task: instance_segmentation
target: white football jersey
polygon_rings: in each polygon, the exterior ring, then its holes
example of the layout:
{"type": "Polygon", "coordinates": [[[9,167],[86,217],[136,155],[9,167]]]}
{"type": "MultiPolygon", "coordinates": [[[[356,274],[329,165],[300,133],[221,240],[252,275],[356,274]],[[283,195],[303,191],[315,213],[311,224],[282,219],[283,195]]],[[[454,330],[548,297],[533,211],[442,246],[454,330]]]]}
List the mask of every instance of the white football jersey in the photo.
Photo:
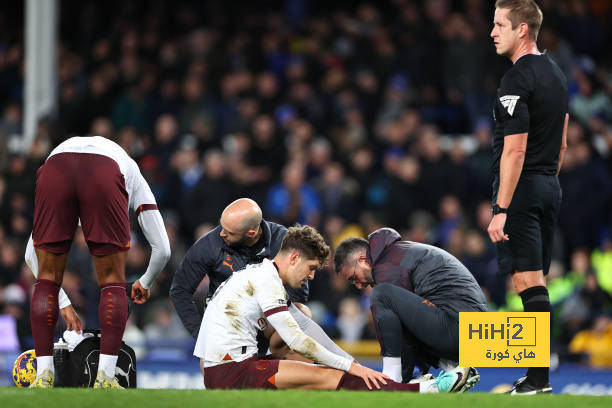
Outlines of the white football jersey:
{"type": "Polygon", "coordinates": [[[288,310],[286,293],[274,262],[266,259],[260,264],[249,265],[245,268],[236,272],[218,288],[207,306],[201,325],[194,351],[194,355],[204,360],[204,366],[209,367],[232,361],[242,361],[257,353],[257,330],[263,330],[269,326],[266,317],[276,313],[288,310]]]}
{"type": "Polygon", "coordinates": [[[115,161],[124,177],[126,189],[128,193],[130,208],[136,211],[140,205],[152,204],[156,204],[155,198],[152,193],[149,186],[144,178],[141,174],[137,164],[118,144],[106,138],[99,136],[93,136],[89,137],[73,137],[63,142],[52,151],[49,157],[61,153],[84,153],[104,155],[115,161]]]}

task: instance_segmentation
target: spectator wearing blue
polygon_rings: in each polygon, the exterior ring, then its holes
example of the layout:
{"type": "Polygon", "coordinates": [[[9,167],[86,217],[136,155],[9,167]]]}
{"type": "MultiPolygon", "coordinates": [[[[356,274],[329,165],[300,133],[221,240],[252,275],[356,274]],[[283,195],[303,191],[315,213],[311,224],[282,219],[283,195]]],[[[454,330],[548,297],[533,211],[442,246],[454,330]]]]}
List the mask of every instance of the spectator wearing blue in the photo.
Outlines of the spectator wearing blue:
{"type": "Polygon", "coordinates": [[[289,162],[284,168],[282,176],[282,182],[275,185],[269,190],[266,207],[269,216],[280,223],[286,225],[290,225],[297,223],[314,226],[318,225],[321,209],[320,199],[312,186],[305,182],[305,166],[299,161],[289,162]]]}

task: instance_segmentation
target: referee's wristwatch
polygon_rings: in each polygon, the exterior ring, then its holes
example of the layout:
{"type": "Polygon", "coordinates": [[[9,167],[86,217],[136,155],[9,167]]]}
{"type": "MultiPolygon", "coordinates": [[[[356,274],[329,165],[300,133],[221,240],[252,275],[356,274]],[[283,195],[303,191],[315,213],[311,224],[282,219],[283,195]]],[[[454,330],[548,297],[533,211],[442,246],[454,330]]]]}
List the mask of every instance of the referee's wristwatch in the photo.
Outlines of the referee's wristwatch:
{"type": "Polygon", "coordinates": [[[494,204],[492,208],[492,212],[494,216],[501,213],[507,214],[508,210],[507,208],[503,208],[498,205],[499,204],[494,204]]]}

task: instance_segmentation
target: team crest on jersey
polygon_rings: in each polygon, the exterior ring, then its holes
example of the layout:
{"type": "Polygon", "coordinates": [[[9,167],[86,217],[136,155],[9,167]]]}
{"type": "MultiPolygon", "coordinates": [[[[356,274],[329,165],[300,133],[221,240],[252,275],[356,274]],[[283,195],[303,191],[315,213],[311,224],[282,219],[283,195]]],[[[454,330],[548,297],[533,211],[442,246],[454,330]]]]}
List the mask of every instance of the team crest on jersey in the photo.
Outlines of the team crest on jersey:
{"type": "Polygon", "coordinates": [[[259,318],[257,321],[257,324],[259,328],[259,330],[263,330],[262,331],[268,328],[268,324],[267,320],[263,318],[259,318]]]}
{"type": "Polygon", "coordinates": [[[517,102],[520,97],[515,95],[506,95],[499,98],[499,99],[503,107],[505,107],[510,115],[512,116],[517,102]]]}

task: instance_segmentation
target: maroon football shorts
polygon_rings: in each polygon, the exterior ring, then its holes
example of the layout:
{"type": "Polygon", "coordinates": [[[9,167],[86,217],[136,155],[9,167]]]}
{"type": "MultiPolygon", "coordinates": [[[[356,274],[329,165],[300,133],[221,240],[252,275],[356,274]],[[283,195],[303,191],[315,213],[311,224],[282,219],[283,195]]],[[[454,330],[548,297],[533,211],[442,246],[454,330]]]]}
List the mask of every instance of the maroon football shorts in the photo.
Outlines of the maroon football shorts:
{"type": "Polygon", "coordinates": [[[278,371],[279,360],[258,360],[256,354],[254,356],[241,362],[231,362],[215,366],[205,368],[204,382],[206,389],[277,389],[275,385],[275,376],[278,371]]]}
{"type": "Polygon", "coordinates": [[[115,161],[103,155],[83,153],[61,153],[52,156],[38,169],[36,182],[33,231],[34,246],[52,253],[61,254],[68,252],[80,217],[84,235],[92,255],[101,256],[108,255],[128,250],[130,245],[130,238],[128,198],[124,177],[115,161]]]}

